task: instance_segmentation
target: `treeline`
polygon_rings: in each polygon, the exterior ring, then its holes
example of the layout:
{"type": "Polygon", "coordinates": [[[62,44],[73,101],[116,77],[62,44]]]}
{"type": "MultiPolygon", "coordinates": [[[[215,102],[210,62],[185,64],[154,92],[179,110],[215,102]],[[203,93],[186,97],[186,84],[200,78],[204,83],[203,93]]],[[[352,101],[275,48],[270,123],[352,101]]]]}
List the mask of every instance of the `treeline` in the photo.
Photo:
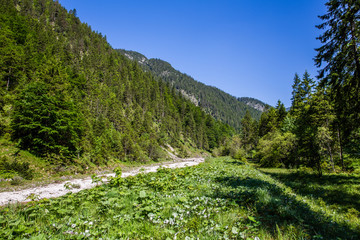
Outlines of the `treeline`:
{"type": "Polygon", "coordinates": [[[150,72],[164,81],[168,83],[176,89],[181,92],[196,104],[200,106],[204,111],[212,115],[216,119],[230,125],[238,131],[241,129],[241,120],[245,115],[246,111],[248,111],[254,119],[259,119],[262,112],[257,109],[255,105],[266,108],[268,106],[257,99],[243,98],[248,101],[242,101],[242,98],[239,99],[215,87],[206,85],[195,80],[190,76],[174,69],[168,62],[158,59],[148,59],[142,54],[132,51],[127,51],[120,48],[118,51],[133,60],[137,61],[144,70],[150,72]],[[246,103],[253,103],[251,107],[246,103]]]}
{"type": "Polygon", "coordinates": [[[53,163],[66,164],[72,162],[83,164],[104,164],[110,161],[145,161],[165,157],[162,147],[168,144],[179,149],[179,153],[185,156],[187,152],[187,147],[191,147],[209,150],[215,147],[227,136],[232,135],[233,129],[227,125],[215,120],[182,96],[170,85],[157,79],[150,73],[143,71],[137,63],[131,61],[110,47],[105,36],[92,30],[90,26],[80,22],[75,9],[68,12],[57,1],[47,0],[0,0],[0,136],[17,144],[21,148],[47,159],[53,163]]]}
{"type": "Polygon", "coordinates": [[[359,1],[351,1],[339,0],[326,3],[328,12],[319,18],[324,22],[317,27],[325,31],[318,38],[323,45],[316,50],[315,65],[320,68],[316,82],[306,71],[302,77],[295,74],[293,85],[291,110],[287,112],[280,101],[277,106],[263,113],[258,123],[248,117],[247,124],[243,125],[242,137],[235,136],[220,152],[229,152],[235,157],[250,157],[259,161],[262,166],[273,167],[310,167],[316,170],[321,175],[324,169],[332,171],[343,170],[349,170],[360,167],[360,55],[359,50],[360,36],[360,5],[359,1]],[[247,125],[251,126],[251,132],[246,127],[247,125]]]}
{"type": "Polygon", "coordinates": [[[306,71],[301,78],[296,73],[294,79],[292,97],[292,106],[288,112],[280,101],[275,108],[270,108],[262,114],[260,120],[257,121],[247,114],[242,121],[242,130],[240,135],[235,135],[227,140],[224,145],[214,150],[214,155],[230,155],[235,158],[244,160],[251,159],[257,162],[264,167],[282,167],[291,168],[308,167],[317,171],[321,175],[324,171],[331,171],[350,170],[359,165],[360,142],[360,130],[359,126],[355,127],[357,123],[351,125],[347,125],[350,119],[346,117],[346,122],[342,122],[342,119],[337,116],[335,101],[332,98],[331,88],[327,87],[323,87],[314,81],[306,71]]]}

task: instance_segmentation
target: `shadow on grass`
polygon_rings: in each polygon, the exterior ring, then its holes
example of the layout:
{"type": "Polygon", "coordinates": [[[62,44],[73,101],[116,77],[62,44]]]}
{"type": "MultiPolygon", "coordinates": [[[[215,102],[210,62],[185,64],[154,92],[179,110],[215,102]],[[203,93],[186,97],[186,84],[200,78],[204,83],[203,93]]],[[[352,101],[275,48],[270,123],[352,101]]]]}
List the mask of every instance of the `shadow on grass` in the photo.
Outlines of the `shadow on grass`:
{"type": "Polygon", "coordinates": [[[290,225],[294,226],[297,230],[301,229],[308,234],[314,236],[321,234],[324,239],[338,239],[338,237],[342,239],[360,239],[360,233],[350,228],[350,226],[333,222],[321,213],[315,212],[306,203],[299,201],[293,196],[286,195],[281,188],[276,185],[259,179],[235,177],[220,177],[215,180],[224,186],[223,191],[218,191],[215,197],[234,200],[240,206],[248,205],[254,207],[262,224],[269,232],[277,233],[277,225],[280,229],[284,229],[290,225]]]}
{"type": "Polygon", "coordinates": [[[245,165],[245,163],[239,160],[231,159],[233,160],[229,160],[225,162],[227,163],[237,165],[245,165]]]}
{"type": "Polygon", "coordinates": [[[323,201],[330,205],[334,204],[338,205],[343,208],[348,209],[353,208],[360,212],[360,178],[355,176],[335,175],[324,175],[321,177],[319,177],[315,174],[303,174],[300,176],[296,173],[288,173],[270,172],[263,168],[262,172],[267,174],[279,180],[288,186],[301,195],[306,196],[322,197],[323,201]],[[354,193],[349,193],[348,190],[354,191],[354,193]]]}

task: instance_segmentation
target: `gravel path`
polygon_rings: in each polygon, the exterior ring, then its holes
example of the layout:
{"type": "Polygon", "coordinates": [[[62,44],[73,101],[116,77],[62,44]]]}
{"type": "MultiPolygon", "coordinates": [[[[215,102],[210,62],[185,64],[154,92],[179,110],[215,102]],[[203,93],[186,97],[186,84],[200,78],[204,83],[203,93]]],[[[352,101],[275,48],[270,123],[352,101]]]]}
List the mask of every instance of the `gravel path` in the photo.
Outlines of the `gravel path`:
{"type": "MultiPolygon", "coordinates": [[[[85,189],[88,189],[96,186],[99,183],[92,183],[92,179],[90,177],[83,179],[74,179],[60,183],[50,184],[46,186],[36,187],[18,191],[6,192],[0,192],[0,205],[4,205],[10,203],[23,202],[27,202],[32,200],[28,197],[32,195],[38,199],[47,198],[55,198],[64,195],[69,192],[75,193],[85,189]],[[78,186],[80,188],[75,188],[69,189],[65,188],[64,184],[71,185],[73,184],[78,186]]],[[[198,164],[204,161],[204,158],[191,158],[187,159],[175,159],[180,162],[169,163],[165,163],[160,165],[154,166],[147,166],[139,167],[130,171],[124,171],[121,176],[123,177],[133,176],[141,172],[145,173],[152,172],[156,172],[159,167],[172,168],[182,168],[188,166],[193,166],[198,164]]],[[[101,175],[103,182],[107,182],[107,177],[114,177],[116,173],[107,174],[101,175]]]]}

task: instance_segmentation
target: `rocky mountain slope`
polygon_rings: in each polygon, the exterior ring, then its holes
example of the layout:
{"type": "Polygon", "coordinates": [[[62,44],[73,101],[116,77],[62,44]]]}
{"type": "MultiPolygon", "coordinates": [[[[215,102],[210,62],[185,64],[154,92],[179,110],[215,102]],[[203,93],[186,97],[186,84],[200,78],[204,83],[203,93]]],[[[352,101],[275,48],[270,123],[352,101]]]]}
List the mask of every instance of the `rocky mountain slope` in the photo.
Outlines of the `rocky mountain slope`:
{"type": "Polygon", "coordinates": [[[134,51],[129,51],[121,49],[116,50],[131,60],[138,62],[141,67],[146,71],[149,72],[165,81],[173,87],[185,97],[196,105],[201,107],[206,112],[210,114],[218,120],[228,124],[238,130],[241,128],[241,120],[247,111],[249,111],[252,117],[259,120],[261,114],[268,106],[268,105],[254,98],[237,98],[215,87],[206,85],[193,79],[192,77],[173,68],[170,63],[159,59],[149,59],[142,54],[134,51]]]}

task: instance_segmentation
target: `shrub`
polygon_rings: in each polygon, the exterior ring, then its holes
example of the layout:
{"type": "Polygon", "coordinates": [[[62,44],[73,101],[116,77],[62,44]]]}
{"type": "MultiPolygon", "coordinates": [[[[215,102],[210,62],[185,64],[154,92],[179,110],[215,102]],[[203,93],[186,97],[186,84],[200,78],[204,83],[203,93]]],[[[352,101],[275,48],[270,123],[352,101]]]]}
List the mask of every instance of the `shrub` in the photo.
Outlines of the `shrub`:
{"type": "Polygon", "coordinates": [[[114,171],[116,175],[116,177],[121,177],[122,173],[122,168],[120,167],[118,167],[114,169],[114,171]]]}
{"type": "Polygon", "coordinates": [[[257,148],[258,152],[256,157],[260,160],[261,165],[265,167],[279,167],[282,165],[288,166],[290,161],[291,156],[295,148],[296,144],[296,136],[291,133],[282,133],[278,131],[274,131],[267,134],[259,140],[259,143],[257,148]]]}
{"type": "Polygon", "coordinates": [[[0,179],[11,179],[15,176],[17,175],[15,171],[9,170],[0,170],[0,179]]]}
{"type": "Polygon", "coordinates": [[[241,149],[238,149],[232,157],[235,159],[241,160],[242,161],[246,161],[246,155],[247,157],[246,152],[243,148],[239,148],[241,149]]]}
{"type": "Polygon", "coordinates": [[[16,176],[12,178],[11,185],[20,185],[22,183],[23,179],[23,178],[19,176],[16,176]]]}
{"type": "Polygon", "coordinates": [[[26,162],[20,162],[15,159],[14,161],[11,161],[7,156],[3,156],[0,160],[0,171],[21,175],[20,176],[25,179],[30,180],[33,178],[34,173],[32,169],[30,167],[30,163],[26,162]]]}

